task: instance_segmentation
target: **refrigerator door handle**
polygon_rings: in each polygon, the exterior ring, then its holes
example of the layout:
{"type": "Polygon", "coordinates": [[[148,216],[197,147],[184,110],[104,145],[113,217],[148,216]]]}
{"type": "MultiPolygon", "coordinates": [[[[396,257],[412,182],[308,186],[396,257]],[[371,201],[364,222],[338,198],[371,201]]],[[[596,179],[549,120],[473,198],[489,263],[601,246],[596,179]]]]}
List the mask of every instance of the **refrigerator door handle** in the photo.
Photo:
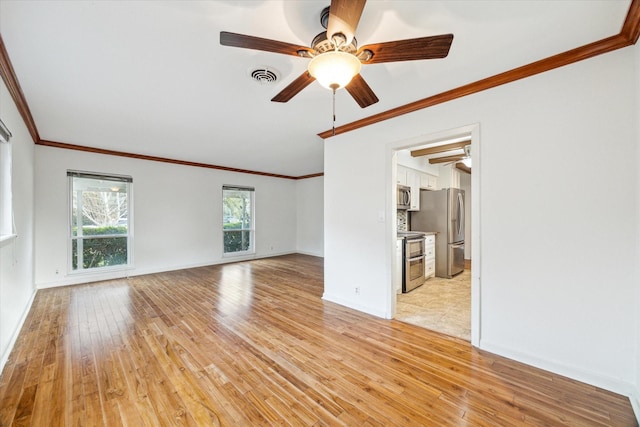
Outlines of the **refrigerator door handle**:
{"type": "Polygon", "coordinates": [[[457,226],[458,228],[456,233],[461,234],[463,228],[464,220],[464,199],[461,193],[458,193],[458,222],[457,226]]]}

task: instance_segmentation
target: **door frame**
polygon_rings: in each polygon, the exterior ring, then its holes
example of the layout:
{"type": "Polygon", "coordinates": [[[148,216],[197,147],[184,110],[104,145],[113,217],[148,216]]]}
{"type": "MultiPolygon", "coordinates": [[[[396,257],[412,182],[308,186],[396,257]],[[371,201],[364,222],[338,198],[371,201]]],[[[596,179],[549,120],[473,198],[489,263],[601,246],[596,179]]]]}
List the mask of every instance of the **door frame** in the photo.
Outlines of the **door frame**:
{"type": "MultiPolygon", "coordinates": [[[[385,172],[389,202],[387,206],[387,248],[389,248],[390,272],[395,271],[395,264],[397,211],[395,207],[396,199],[397,165],[397,151],[436,144],[444,141],[467,136],[471,138],[473,148],[471,151],[472,163],[471,186],[472,190],[471,205],[471,225],[472,229],[471,238],[472,243],[471,252],[472,261],[471,282],[471,344],[476,347],[480,347],[481,331],[481,272],[482,268],[481,213],[481,156],[480,123],[472,124],[425,135],[388,143],[386,147],[386,163],[385,172]]],[[[391,314],[392,319],[395,315],[396,303],[396,293],[393,287],[393,280],[389,280],[386,312],[391,314]]],[[[387,276],[392,277],[392,273],[387,276]]]]}

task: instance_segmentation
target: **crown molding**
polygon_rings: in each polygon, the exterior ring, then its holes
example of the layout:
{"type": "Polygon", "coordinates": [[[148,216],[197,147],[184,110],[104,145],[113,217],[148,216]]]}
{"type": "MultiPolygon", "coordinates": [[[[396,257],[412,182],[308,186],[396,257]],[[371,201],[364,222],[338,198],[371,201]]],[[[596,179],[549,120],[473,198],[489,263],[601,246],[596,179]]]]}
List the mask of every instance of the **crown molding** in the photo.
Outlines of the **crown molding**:
{"type": "Polygon", "coordinates": [[[480,92],[577,62],[635,44],[640,36],[640,0],[632,0],[620,33],[616,35],[543,59],[475,82],[471,83],[376,114],[323,132],[317,135],[325,139],[413,112],[480,92]]]}
{"type": "Polygon", "coordinates": [[[1,34],[0,37],[0,74],[10,94],[13,99],[22,118],[35,144],[40,139],[38,131],[26,100],[10,60],[4,43],[1,34]]]}
{"type": "Polygon", "coordinates": [[[38,140],[35,145],[79,151],[97,154],[115,156],[143,160],[188,166],[219,170],[278,178],[297,180],[319,176],[323,176],[323,173],[300,176],[300,177],[250,170],[203,163],[180,160],[169,158],[126,152],[98,148],[52,141],[44,140],[38,140]]]}
{"type": "Polygon", "coordinates": [[[629,10],[621,31],[621,36],[622,34],[627,39],[631,46],[632,45],[636,44],[640,36],[640,1],[636,0],[632,0],[629,10]]]}

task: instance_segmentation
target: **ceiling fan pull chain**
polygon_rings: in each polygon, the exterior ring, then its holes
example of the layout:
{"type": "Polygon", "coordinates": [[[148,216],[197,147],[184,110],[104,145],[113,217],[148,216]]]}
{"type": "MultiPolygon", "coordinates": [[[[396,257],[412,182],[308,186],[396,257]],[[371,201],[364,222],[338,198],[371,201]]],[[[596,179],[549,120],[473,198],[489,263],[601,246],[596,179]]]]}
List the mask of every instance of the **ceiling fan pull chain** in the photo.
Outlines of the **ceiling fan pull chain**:
{"type": "Polygon", "coordinates": [[[335,123],[336,119],[335,106],[336,102],[335,104],[336,89],[334,87],[333,89],[333,123],[332,132],[332,136],[335,136],[335,123]]]}

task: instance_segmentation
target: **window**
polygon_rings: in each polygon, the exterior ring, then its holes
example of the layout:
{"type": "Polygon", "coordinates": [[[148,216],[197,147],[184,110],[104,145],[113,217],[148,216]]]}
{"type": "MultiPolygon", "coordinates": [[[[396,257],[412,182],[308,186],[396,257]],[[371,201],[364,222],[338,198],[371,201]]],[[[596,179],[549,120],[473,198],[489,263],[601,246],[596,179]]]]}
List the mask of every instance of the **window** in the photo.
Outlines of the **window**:
{"type": "Polygon", "coordinates": [[[12,191],[12,156],[10,139],[12,135],[0,119],[0,242],[15,236],[15,230],[13,218],[12,191]]]}
{"type": "Polygon", "coordinates": [[[245,254],[254,252],[254,211],[253,207],[254,195],[254,189],[245,187],[223,186],[223,240],[224,254],[245,254]]]}
{"type": "Polygon", "coordinates": [[[70,187],[70,232],[71,270],[76,272],[96,269],[130,265],[131,253],[130,249],[132,236],[131,223],[131,194],[132,178],[124,176],[105,175],[74,171],[67,171],[70,187]]]}

